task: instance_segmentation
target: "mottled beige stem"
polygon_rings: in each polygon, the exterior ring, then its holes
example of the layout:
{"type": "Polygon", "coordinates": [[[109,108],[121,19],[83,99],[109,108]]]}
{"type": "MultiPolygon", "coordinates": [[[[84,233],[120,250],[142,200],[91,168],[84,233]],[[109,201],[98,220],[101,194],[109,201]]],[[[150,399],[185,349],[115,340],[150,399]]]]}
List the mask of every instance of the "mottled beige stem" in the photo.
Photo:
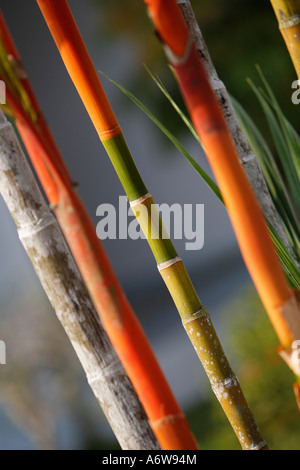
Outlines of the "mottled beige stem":
{"type": "Polygon", "coordinates": [[[209,314],[201,303],[181,259],[177,257],[160,264],[158,268],[163,279],[172,295],[173,299],[181,317],[184,328],[205,370],[213,390],[223,409],[244,450],[264,450],[269,449],[256,423],[238,380],[226,356],[213,325],[209,314]]]}
{"type": "Polygon", "coordinates": [[[283,241],[298,267],[300,268],[299,262],[296,257],[289,243],[269,192],[259,164],[255,156],[251,150],[244,134],[240,126],[224,83],[219,78],[217,72],[214,66],[189,0],[177,0],[193,38],[196,43],[198,51],[203,59],[204,64],[212,86],[220,103],[232,137],[235,143],[239,157],[262,210],[266,218],[272,225],[283,241]]]}
{"type": "Polygon", "coordinates": [[[38,187],[11,125],[0,110],[0,192],[16,224],[21,241],[32,262],[34,268],[47,295],[81,362],[89,383],[109,422],[122,449],[127,450],[153,450],[160,448],[153,434],[144,411],[128,377],[123,368],[102,326],[74,261],[66,244],[55,218],[51,213],[38,187]]]}

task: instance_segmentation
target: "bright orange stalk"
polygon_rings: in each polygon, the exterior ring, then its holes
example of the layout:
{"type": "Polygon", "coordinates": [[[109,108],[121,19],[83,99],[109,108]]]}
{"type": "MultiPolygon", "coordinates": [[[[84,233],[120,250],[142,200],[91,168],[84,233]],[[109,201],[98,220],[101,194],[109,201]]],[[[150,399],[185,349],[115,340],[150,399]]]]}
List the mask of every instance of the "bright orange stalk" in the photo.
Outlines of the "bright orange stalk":
{"type": "Polygon", "coordinates": [[[200,137],[208,159],[218,182],[227,207],[244,260],[277,333],[283,347],[289,348],[294,340],[300,339],[300,314],[299,303],[288,284],[267,229],[264,218],[251,187],[238,159],[237,153],[222,112],[212,89],[200,56],[188,34],[188,28],[175,0],[145,0],[154,23],[160,37],[164,39],[164,43],[169,60],[176,73],[181,90],[196,130],[200,137]],[[178,55],[178,44],[174,37],[173,29],[179,37],[186,37],[181,49],[185,52],[178,55]]]}
{"type": "MultiPolygon", "coordinates": [[[[44,119],[28,80],[24,79],[23,83],[31,99],[36,113],[39,117],[38,123],[33,123],[20,104],[11,89],[7,86],[7,102],[14,112],[17,126],[32,162],[49,201],[52,205],[61,227],[90,293],[92,299],[114,347],[130,378],[149,418],[150,423],[163,450],[197,450],[197,445],[186,420],[170,388],[156,359],[146,336],[118,282],[90,218],[72,185],[71,179],[44,119]]],[[[6,32],[0,36],[6,39],[5,44],[11,54],[17,54],[2,16],[0,23],[1,30],[6,32]]],[[[111,121],[107,123],[104,119],[103,125],[108,127],[109,134],[111,121]]]]}
{"type": "Polygon", "coordinates": [[[74,32],[74,23],[71,16],[66,14],[66,10],[67,6],[65,0],[61,1],[56,0],[52,1],[42,1],[36,0],[49,27],[53,33],[55,42],[64,60],[68,61],[69,65],[72,69],[72,81],[77,83],[80,90],[80,94],[85,97],[85,103],[95,127],[97,130],[101,139],[108,139],[118,135],[121,131],[120,127],[102,87],[99,87],[99,79],[88,53],[82,41],[78,41],[77,27],[74,32]]]}

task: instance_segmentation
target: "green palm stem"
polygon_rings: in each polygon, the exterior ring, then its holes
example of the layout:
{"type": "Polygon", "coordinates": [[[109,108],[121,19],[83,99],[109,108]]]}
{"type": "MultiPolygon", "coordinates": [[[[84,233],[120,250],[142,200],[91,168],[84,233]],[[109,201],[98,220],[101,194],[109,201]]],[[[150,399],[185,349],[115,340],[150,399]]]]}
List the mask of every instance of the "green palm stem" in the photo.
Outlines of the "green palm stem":
{"type": "MultiPolygon", "coordinates": [[[[157,126],[166,136],[175,147],[179,150],[221,202],[224,203],[221,193],[218,187],[215,183],[197,162],[181,144],[177,139],[151,112],[146,106],[124,87],[112,79],[105,76],[112,82],[142,110],[157,126]]],[[[299,270],[297,266],[286,247],[275,230],[269,222],[267,222],[270,234],[279,257],[292,287],[300,293],[300,279],[299,270]]],[[[241,122],[241,125],[251,144],[263,163],[266,156],[262,155],[265,151],[268,155],[266,144],[260,136],[249,117],[237,102],[233,100],[234,107],[241,122]]],[[[194,136],[199,140],[199,136],[195,136],[195,132],[190,121],[172,99],[160,81],[150,73],[153,79],[169,100],[172,105],[178,113],[194,136]]],[[[294,387],[297,403],[300,410],[300,404],[299,371],[295,371],[296,380],[294,387]]],[[[297,358],[298,351],[293,348],[292,353],[297,358]]],[[[283,349],[279,348],[278,352],[282,355],[283,349]]],[[[272,174],[267,172],[268,177],[272,174]]],[[[290,361],[288,361],[290,367],[290,361]]]]}
{"type": "Polygon", "coordinates": [[[256,199],[238,160],[237,153],[222,112],[214,94],[200,56],[176,0],[145,0],[151,17],[165,48],[170,64],[174,67],[182,93],[188,107],[197,131],[203,141],[204,149],[210,156],[210,162],[222,183],[225,197],[231,201],[226,203],[232,206],[231,216],[245,259],[265,304],[271,320],[281,341],[282,347],[286,349],[286,361],[293,371],[299,371],[299,361],[294,359],[291,343],[299,337],[299,302],[296,291],[292,291],[285,279],[256,199]],[[251,216],[255,219],[257,227],[260,226],[260,231],[253,231],[251,216]],[[238,203],[248,201],[249,205],[247,209],[238,203]],[[257,256],[253,258],[252,251],[252,246],[256,248],[257,256]]]}
{"type": "Polygon", "coordinates": [[[185,329],[205,369],[212,387],[230,422],[240,442],[243,449],[264,449],[268,448],[257,426],[236,376],[231,368],[217,335],[209,315],[200,301],[184,266],[182,261],[178,256],[170,238],[166,237],[159,215],[153,217],[154,202],[139,173],[118,123],[109,104],[96,71],[92,63],[71,13],[65,2],[60,1],[60,14],[58,15],[47,0],[37,0],[43,14],[51,13],[51,20],[48,25],[57,45],[67,69],[88,112],[126,193],[130,204],[148,241],[158,266],[159,271],[175,303],[185,329]],[[66,22],[68,30],[66,34],[66,22]]]}
{"type": "Polygon", "coordinates": [[[236,376],[233,371],[225,354],[213,325],[209,314],[202,304],[194,288],[190,278],[170,239],[167,234],[152,197],[138,172],[122,133],[115,137],[102,142],[113,164],[117,174],[126,193],[131,207],[149,244],[156,261],[160,273],[169,291],[176,306],[184,327],[204,368],[209,379],[213,390],[225,412],[244,449],[255,449],[264,448],[266,444],[258,429],[236,376]]]}

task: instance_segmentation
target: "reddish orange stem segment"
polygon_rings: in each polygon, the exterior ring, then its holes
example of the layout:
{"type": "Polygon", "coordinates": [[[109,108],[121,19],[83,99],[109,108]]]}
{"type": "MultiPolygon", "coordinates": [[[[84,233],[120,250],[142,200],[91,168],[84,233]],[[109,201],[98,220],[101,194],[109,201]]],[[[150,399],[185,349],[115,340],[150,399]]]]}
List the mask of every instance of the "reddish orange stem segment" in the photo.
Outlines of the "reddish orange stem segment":
{"type": "Polygon", "coordinates": [[[50,1],[36,0],[41,10],[68,71],[86,107],[99,136],[102,140],[111,138],[119,134],[121,130],[117,120],[101,85],[96,71],[82,39],[67,2],[64,0],[54,0],[50,1]]]}
{"type": "Polygon", "coordinates": [[[54,210],[71,250],[88,288],[92,299],[120,359],[138,394],[162,449],[171,450],[196,450],[197,446],[193,436],[178,404],[155,357],[150,344],[128,301],[119,283],[83,204],[74,190],[68,171],[42,115],[41,111],[27,78],[26,89],[30,94],[35,111],[39,116],[40,122],[35,124],[31,121],[10,89],[7,95],[8,103],[15,113],[17,126],[32,162],[49,201],[54,206],[54,210]]]}
{"type": "MultiPolygon", "coordinates": [[[[280,311],[280,307],[290,298],[292,294],[281,266],[267,228],[264,218],[248,180],[239,161],[238,156],[224,117],[210,83],[200,56],[193,43],[188,51],[189,43],[186,38],[181,48],[185,51],[185,59],[177,58],[176,64],[172,64],[176,73],[180,87],[194,125],[201,140],[211,166],[219,185],[233,225],[245,263],[254,282],[281,342],[284,346],[289,347],[295,338],[293,332],[280,311]]],[[[183,16],[178,21],[178,16],[181,12],[175,0],[167,1],[173,7],[166,11],[165,0],[145,0],[150,10],[156,27],[161,37],[164,30],[168,32],[171,20],[173,30],[180,36],[186,31],[186,26],[182,24],[183,16]],[[165,22],[164,18],[168,13],[177,11],[172,18],[165,22]]],[[[176,53],[172,46],[172,40],[166,39],[168,46],[176,53]]]]}
{"type": "Polygon", "coordinates": [[[188,29],[182,16],[180,11],[172,0],[164,0],[163,3],[159,0],[145,0],[145,2],[148,6],[149,11],[154,21],[155,26],[160,38],[176,55],[181,56],[184,54],[185,46],[189,36],[188,29]],[[179,27],[174,29],[174,22],[179,27]]]}

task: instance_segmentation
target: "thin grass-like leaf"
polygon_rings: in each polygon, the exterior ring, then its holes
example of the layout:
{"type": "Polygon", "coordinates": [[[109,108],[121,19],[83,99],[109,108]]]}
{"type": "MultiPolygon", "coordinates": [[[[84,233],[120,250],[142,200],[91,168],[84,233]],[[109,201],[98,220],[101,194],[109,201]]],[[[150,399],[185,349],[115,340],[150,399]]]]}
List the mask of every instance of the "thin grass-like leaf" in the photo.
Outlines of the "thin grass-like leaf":
{"type": "MultiPolygon", "coordinates": [[[[257,158],[260,164],[268,186],[272,199],[285,227],[286,233],[293,249],[296,255],[300,258],[300,245],[299,247],[300,233],[299,226],[292,202],[289,194],[286,188],[286,184],[282,176],[282,172],[279,168],[275,159],[269,147],[264,138],[252,120],[243,108],[235,99],[231,97],[232,103],[238,118],[242,129],[248,140],[249,144],[257,158]]],[[[289,158],[289,154],[286,154],[286,158],[289,158]]],[[[278,132],[282,131],[277,127],[278,132]]]]}
{"type": "Polygon", "coordinates": [[[149,75],[163,93],[177,113],[184,123],[188,129],[199,143],[201,146],[202,144],[198,135],[191,121],[187,115],[183,112],[174,100],[158,76],[153,74],[145,64],[144,66],[149,75]]]}
{"type": "Polygon", "coordinates": [[[276,98],[271,88],[263,74],[260,68],[257,65],[257,70],[264,85],[267,93],[269,97],[275,112],[276,112],[278,121],[282,129],[287,144],[289,148],[291,159],[294,165],[296,172],[298,176],[298,184],[300,179],[300,166],[299,139],[299,135],[297,139],[296,137],[297,133],[293,128],[284,115],[276,98]]]}
{"type": "Polygon", "coordinates": [[[300,292],[300,273],[293,259],[287,249],[285,245],[282,241],[274,228],[271,224],[268,224],[268,227],[277,252],[280,259],[285,270],[287,276],[289,280],[292,287],[296,289],[300,292]]]}
{"type": "MultiPolygon", "coordinates": [[[[283,182],[280,186],[277,181],[280,176],[277,171],[276,162],[267,143],[250,118],[239,103],[232,96],[231,98],[234,108],[238,115],[243,128],[247,133],[249,141],[251,141],[253,151],[260,157],[259,160],[264,171],[268,185],[276,199],[276,204],[280,206],[289,239],[293,246],[297,239],[291,221],[292,215],[286,210],[289,206],[288,202],[283,203],[288,197],[285,190],[283,182]],[[275,190],[282,187],[280,194],[275,190]]],[[[222,202],[223,200],[219,189],[217,185],[194,159],[173,134],[161,123],[145,105],[128,90],[117,82],[102,72],[101,73],[114,84],[134,103],[145,113],[177,148],[195,169],[222,202]]],[[[290,283],[294,287],[300,290],[300,273],[285,245],[273,227],[268,223],[269,230],[276,249],[290,283]]],[[[181,118],[193,135],[195,131],[190,121],[180,109],[165,88],[159,79],[155,77],[147,68],[151,77],[163,92],[181,118]]]]}
{"type": "MultiPolygon", "coordinates": [[[[237,113],[244,124],[243,129],[245,134],[251,142],[252,149],[257,156],[260,156],[259,160],[261,165],[264,169],[263,173],[270,191],[271,189],[272,198],[275,202],[285,226],[286,226],[286,233],[290,242],[294,249],[295,253],[299,256],[299,233],[297,219],[293,209],[289,194],[287,192],[275,159],[266,142],[263,137],[247,114],[233,97],[230,97],[237,113]]],[[[151,77],[167,98],[175,110],[186,125],[188,129],[201,145],[199,137],[196,133],[194,128],[191,122],[188,118],[180,109],[160,80],[151,73],[146,66],[146,69],[151,77]]],[[[290,129],[291,133],[294,137],[295,141],[295,145],[298,145],[300,154],[300,139],[297,133],[290,123],[286,119],[286,124],[290,129]]]]}
{"type": "MultiPolygon", "coordinates": [[[[166,136],[184,156],[187,160],[194,168],[203,179],[209,187],[221,201],[223,201],[220,190],[216,184],[212,179],[179,141],[153,114],[146,106],[127,89],[111,78],[102,72],[99,72],[114,84],[134,103],[147,115],[166,136]]],[[[181,112],[181,118],[185,114],[181,112]]]]}
{"type": "MultiPolygon", "coordinates": [[[[278,114],[282,111],[274,112],[273,110],[258,88],[254,85],[252,81],[248,80],[249,84],[256,95],[261,105],[266,117],[278,155],[279,162],[282,167],[286,181],[285,183],[289,189],[298,207],[300,208],[300,194],[299,187],[300,183],[292,156],[291,151],[295,146],[295,142],[289,142],[293,139],[289,129],[288,134],[283,132],[281,123],[286,119],[281,118],[279,121],[278,114]]],[[[288,126],[285,123],[285,128],[288,129],[288,126]]]]}

